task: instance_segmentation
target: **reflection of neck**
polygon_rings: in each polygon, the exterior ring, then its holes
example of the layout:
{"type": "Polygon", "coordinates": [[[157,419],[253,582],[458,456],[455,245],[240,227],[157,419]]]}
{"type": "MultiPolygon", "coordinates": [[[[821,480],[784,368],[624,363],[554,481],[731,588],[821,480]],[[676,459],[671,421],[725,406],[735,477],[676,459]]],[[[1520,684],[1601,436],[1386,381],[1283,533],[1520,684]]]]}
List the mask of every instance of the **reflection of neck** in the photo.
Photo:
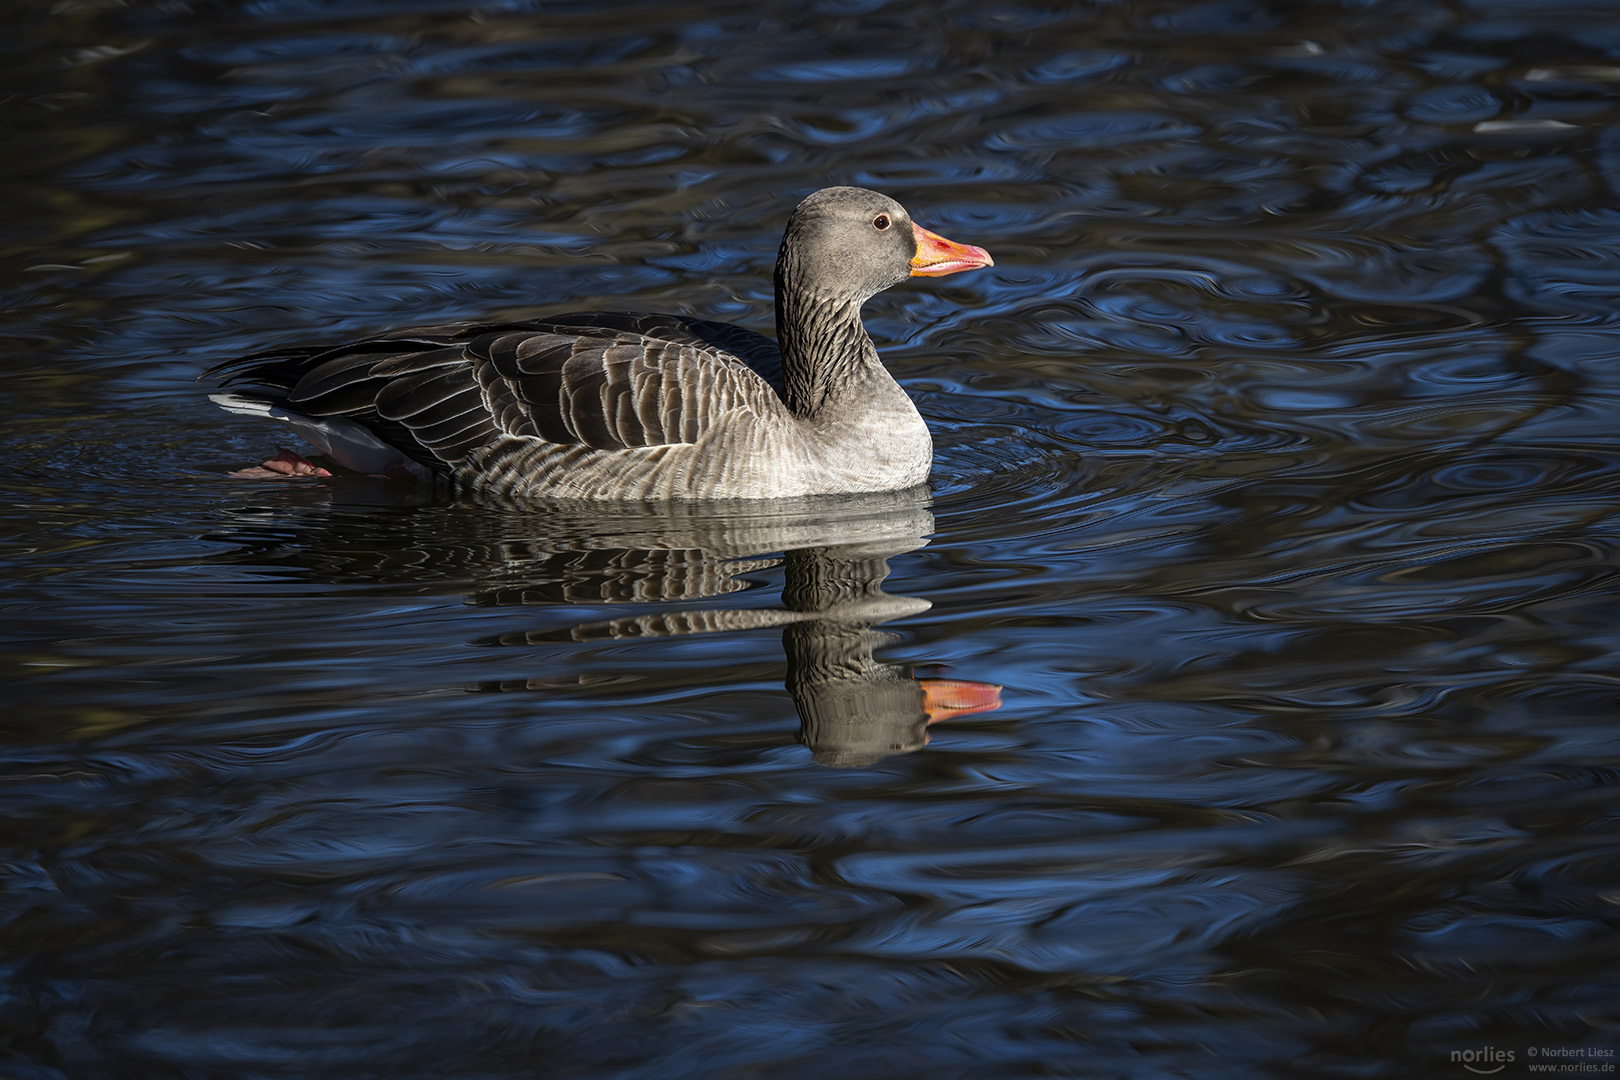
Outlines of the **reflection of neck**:
{"type": "Polygon", "coordinates": [[[783,630],[783,647],[788,662],[787,689],[797,698],[807,695],[825,694],[834,688],[864,685],[876,676],[887,671],[887,666],[879,664],[873,653],[877,646],[896,637],[859,624],[815,620],[807,623],[790,624],[783,630]]]}
{"type": "Polygon", "coordinates": [[[787,660],[786,686],[802,719],[800,736],[818,764],[842,767],[864,767],[892,754],[919,749],[926,741],[922,689],[900,667],[875,660],[874,647],[895,636],[872,629],[873,624],[909,611],[905,599],[886,596],[880,587],[888,572],[886,557],[858,553],[858,548],[831,547],[786,552],[783,606],[812,616],[784,627],[783,642],[787,660]]]}
{"type": "Polygon", "coordinates": [[[836,403],[842,390],[858,382],[858,375],[879,364],[876,351],[860,319],[861,299],[849,296],[840,297],[808,291],[803,280],[804,270],[798,258],[785,249],[778,260],[775,276],[777,334],[782,364],[785,403],[796,416],[811,420],[836,403]]]}
{"type": "Polygon", "coordinates": [[[840,548],[811,548],[785,552],[783,604],[790,610],[821,615],[784,628],[784,648],[787,655],[789,689],[796,695],[824,692],[839,685],[865,684],[876,678],[890,677],[890,665],[878,664],[873,654],[875,646],[894,636],[870,629],[873,625],[895,615],[881,586],[889,571],[885,556],[856,555],[840,548]]]}
{"type": "MultiPolygon", "coordinates": [[[[852,553],[848,548],[816,547],[785,552],[783,602],[790,610],[805,612],[825,612],[836,605],[855,605],[857,601],[882,596],[881,586],[889,571],[885,556],[852,553]]],[[[862,620],[858,610],[851,613],[850,621],[864,621],[868,625],[881,620],[882,616],[875,613],[869,618],[862,620]]]]}

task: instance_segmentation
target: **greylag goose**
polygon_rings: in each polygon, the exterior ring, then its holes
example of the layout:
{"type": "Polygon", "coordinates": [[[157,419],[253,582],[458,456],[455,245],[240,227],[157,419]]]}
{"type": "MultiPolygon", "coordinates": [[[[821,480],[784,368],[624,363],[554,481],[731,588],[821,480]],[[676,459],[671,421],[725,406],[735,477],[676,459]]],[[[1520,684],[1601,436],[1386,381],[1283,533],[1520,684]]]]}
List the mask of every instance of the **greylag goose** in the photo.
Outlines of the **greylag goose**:
{"type": "MultiPolygon", "coordinates": [[[[280,420],[341,465],[365,473],[447,478],[455,487],[495,495],[601,500],[734,499],[806,496],[905,489],[925,481],[931,464],[931,436],[911,400],[884,368],[860,318],[864,301],[912,276],[937,276],[994,265],[984,249],[954,242],[914,225],[899,202],[867,189],[833,186],[806,197],[788,220],[775,268],[776,341],[736,326],[669,315],[590,312],[522,322],[408,329],[342,345],[289,348],[232,360],[212,370],[234,391],[211,396],[230,412],[280,420]]],[[[283,472],[322,473],[293,454],[268,464],[283,472]]]]}

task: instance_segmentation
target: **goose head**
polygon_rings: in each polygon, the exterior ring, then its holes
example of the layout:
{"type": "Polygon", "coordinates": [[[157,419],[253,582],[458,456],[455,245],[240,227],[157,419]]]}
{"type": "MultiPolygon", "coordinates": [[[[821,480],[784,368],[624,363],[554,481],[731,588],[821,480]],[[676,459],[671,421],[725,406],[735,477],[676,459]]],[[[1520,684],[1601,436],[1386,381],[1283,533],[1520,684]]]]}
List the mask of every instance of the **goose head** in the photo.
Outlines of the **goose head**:
{"type": "Polygon", "coordinates": [[[859,303],[913,276],[936,276],[995,265],[985,249],[951,241],[915,224],[903,205],[881,193],[857,187],[829,187],[804,198],[789,219],[778,258],[777,277],[779,295],[784,288],[823,301],[859,303]]]}

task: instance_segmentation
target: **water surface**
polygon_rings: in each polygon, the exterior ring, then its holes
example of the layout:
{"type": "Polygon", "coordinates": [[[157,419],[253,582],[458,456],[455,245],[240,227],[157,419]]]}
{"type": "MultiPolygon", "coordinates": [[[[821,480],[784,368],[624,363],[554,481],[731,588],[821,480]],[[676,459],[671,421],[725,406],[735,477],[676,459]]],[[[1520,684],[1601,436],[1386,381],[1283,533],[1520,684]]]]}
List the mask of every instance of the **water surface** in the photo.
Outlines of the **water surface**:
{"type": "Polygon", "coordinates": [[[1620,25],[1606,3],[1125,1],[1073,5],[360,3],[24,1],[3,48],[5,424],[0,430],[4,672],[0,1074],[19,1080],[144,1077],[1330,1077],[1467,1075],[1452,1053],[1497,1047],[1523,1076],[1532,1047],[1620,1055],[1615,592],[1620,254],[1620,25]],[[770,329],[770,266],[791,205],[830,182],[881,187],[937,232],[991,249],[996,269],[900,287],[868,305],[868,327],[936,433],[931,493],[810,505],[600,509],[482,504],[361,479],[257,485],[228,478],[287,437],[214,410],[196,376],[238,352],[424,322],[613,307],[701,314],[770,329]]]}

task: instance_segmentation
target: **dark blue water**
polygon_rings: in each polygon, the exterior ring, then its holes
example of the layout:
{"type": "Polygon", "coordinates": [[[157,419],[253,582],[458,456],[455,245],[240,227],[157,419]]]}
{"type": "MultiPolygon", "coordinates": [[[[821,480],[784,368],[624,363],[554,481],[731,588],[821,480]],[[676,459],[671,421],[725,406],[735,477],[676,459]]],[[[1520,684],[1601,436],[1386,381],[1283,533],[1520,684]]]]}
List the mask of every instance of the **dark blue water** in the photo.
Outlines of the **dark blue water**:
{"type": "Polygon", "coordinates": [[[4,712],[0,727],[0,1075],[10,1080],[341,1078],[1446,1077],[1552,1061],[1612,1073],[1620,1048],[1616,543],[1620,492],[1620,8],[1570,0],[1017,4],[584,4],[232,0],[18,0],[1,47],[0,289],[5,299],[0,465],[4,712]],[[214,410],[198,373],[240,352],[415,323],[610,308],[688,312],[770,329],[770,268],[787,211],[809,190],[837,182],[882,188],[933,230],[992,251],[996,269],[900,287],[868,305],[868,327],[936,433],[932,495],[815,505],[595,509],[482,505],[359,478],[255,484],[228,477],[288,437],[214,410]],[[978,694],[969,709],[924,697],[955,682],[978,694]]]}

